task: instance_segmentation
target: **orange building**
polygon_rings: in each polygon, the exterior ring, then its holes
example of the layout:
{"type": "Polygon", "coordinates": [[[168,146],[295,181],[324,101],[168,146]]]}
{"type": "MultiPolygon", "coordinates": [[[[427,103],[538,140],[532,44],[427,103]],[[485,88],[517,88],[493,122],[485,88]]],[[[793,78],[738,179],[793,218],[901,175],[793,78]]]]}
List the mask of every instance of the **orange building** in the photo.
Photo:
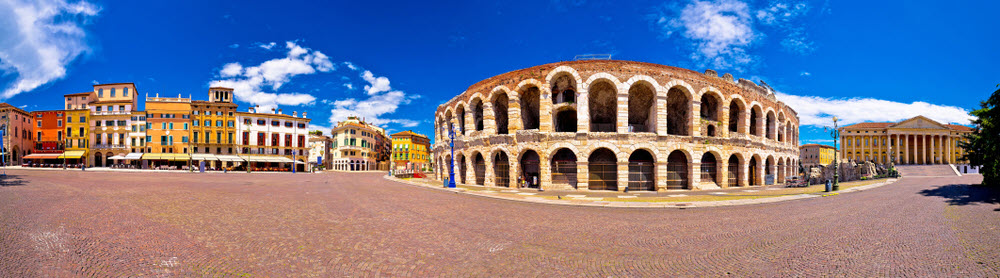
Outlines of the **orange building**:
{"type": "Polygon", "coordinates": [[[177,98],[161,97],[157,96],[153,97],[146,97],[146,151],[141,160],[150,162],[152,167],[164,166],[180,168],[189,164],[191,158],[189,150],[190,120],[192,111],[190,98],[175,97],[177,98]]]}

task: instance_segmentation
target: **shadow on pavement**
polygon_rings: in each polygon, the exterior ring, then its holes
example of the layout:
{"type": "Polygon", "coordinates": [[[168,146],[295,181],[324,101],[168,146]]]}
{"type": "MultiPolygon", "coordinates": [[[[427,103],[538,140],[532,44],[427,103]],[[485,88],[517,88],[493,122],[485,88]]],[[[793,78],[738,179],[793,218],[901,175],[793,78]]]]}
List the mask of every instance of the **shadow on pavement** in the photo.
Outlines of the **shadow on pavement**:
{"type": "Polygon", "coordinates": [[[18,175],[11,175],[9,174],[4,176],[0,176],[0,186],[20,186],[25,185],[28,183],[18,175]]]}
{"type": "MultiPolygon", "coordinates": [[[[919,193],[926,196],[933,196],[946,198],[949,204],[954,205],[967,205],[979,203],[990,204],[1000,204],[1000,188],[977,185],[959,184],[951,184],[942,186],[932,189],[921,190],[919,193]]],[[[994,210],[1000,212],[1000,208],[994,210]]]]}

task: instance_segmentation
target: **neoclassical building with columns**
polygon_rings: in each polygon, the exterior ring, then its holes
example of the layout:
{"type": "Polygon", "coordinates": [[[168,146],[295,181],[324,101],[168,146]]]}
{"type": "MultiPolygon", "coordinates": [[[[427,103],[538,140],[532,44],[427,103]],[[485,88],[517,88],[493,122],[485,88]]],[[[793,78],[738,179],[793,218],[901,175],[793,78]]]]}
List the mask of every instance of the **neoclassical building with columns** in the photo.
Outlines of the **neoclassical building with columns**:
{"type": "Polygon", "coordinates": [[[435,143],[432,147],[436,178],[443,179],[449,176],[449,164],[454,160],[456,182],[460,184],[499,187],[525,186],[535,188],[567,190],[651,191],[708,189],[760,185],[768,181],[781,182],[797,170],[799,120],[795,111],[776,99],[772,89],[764,83],[759,84],[743,79],[735,80],[729,73],[721,76],[711,69],[701,73],[685,69],[649,63],[608,60],[593,60],[552,63],[509,72],[477,82],[459,95],[438,107],[435,114],[435,143]],[[451,155],[449,133],[454,133],[455,157],[451,155]]]}
{"type": "Polygon", "coordinates": [[[965,152],[957,143],[964,140],[963,136],[972,132],[971,128],[965,126],[950,124],[942,124],[923,116],[918,116],[896,123],[862,123],[846,126],[840,128],[842,143],[841,154],[843,158],[858,161],[869,161],[881,164],[885,164],[891,161],[897,164],[942,164],[965,163],[960,158],[965,152]]]}

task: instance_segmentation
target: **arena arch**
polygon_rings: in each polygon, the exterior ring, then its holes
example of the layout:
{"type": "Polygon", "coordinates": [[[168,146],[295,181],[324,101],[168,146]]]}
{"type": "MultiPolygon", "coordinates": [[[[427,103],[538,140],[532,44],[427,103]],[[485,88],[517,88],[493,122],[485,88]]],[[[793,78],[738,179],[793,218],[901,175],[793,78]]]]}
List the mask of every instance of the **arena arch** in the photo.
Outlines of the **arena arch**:
{"type": "Polygon", "coordinates": [[[589,173],[588,188],[592,190],[605,190],[618,191],[617,179],[618,175],[617,170],[617,156],[612,150],[605,148],[599,148],[592,152],[588,159],[588,171],[589,173]]]}
{"type": "Polygon", "coordinates": [[[473,99],[470,103],[471,108],[473,111],[473,120],[475,131],[480,131],[484,130],[485,126],[484,121],[484,110],[483,103],[481,99],[477,97],[473,99]]]}
{"type": "Polygon", "coordinates": [[[609,80],[605,79],[598,79],[591,83],[588,89],[588,110],[590,117],[590,132],[616,132],[617,112],[617,90],[615,84],[609,80]]]}
{"type": "Polygon", "coordinates": [[[474,169],[475,185],[485,185],[485,179],[486,167],[485,160],[481,152],[474,152],[474,169]]]}
{"type": "Polygon", "coordinates": [[[503,151],[496,151],[493,162],[494,174],[494,185],[498,187],[510,187],[509,172],[510,168],[510,164],[508,155],[503,151]]]}
{"type": "Polygon", "coordinates": [[[459,123],[458,125],[459,129],[459,135],[467,135],[466,130],[466,125],[465,116],[466,112],[463,104],[459,104],[456,109],[456,114],[459,115],[457,119],[459,123]]]}
{"type": "Polygon", "coordinates": [[[760,137],[761,135],[762,120],[761,117],[763,116],[761,108],[755,105],[751,107],[750,115],[751,119],[750,120],[750,126],[749,128],[752,135],[760,137]]]}
{"type": "Polygon", "coordinates": [[[655,85],[643,80],[632,84],[629,88],[628,95],[628,128],[629,132],[655,132],[656,122],[656,92],[655,85]]]}
{"type": "Polygon", "coordinates": [[[745,105],[741,99],[737,98],[733,98],[730,102],[729,111],[729,117],[728,128],[730,132],[735,133],[745,133],[746,128],[745,124],[746,116],[745,105]]]}
{"type": "Polygon", "coordinates": [[[748,164],[749,178],[749,186],[757,186],[761,185],[762,179],[760,169],[759,169],[761,164],[759,155],[753,154],[748,164]]]}
{"type": "Polygon", "coordinates": [[[528,149],[522,153],[519,161],[520,167],[521,179],[525,183],[527,188],[541,188],[542,176],[541,178],[540,157],[535,150],[528,149]]]}
{"type": "Polygon", "coordinates": [[[644,149],[638,149],[633,151],[628,160],[628,181],[627,190],[650,191],[656,191],[655,178],[655,159],[652,153],[644,149]]]}
{"type": "Polygon", "coordinates": [[[735,154],[731,154],[728,160],[728,166],[727,177],[728,179],[727,186],[733,187],[737,187],[745,185],[742,181],[746,180],[745,167],[746,167],[743,163],[743,158],[737,153],[733,153],[735,154]]]}
{"type": "Polygon", "coordinates": [[[456,156],[460,159],[458,161],[459,171],[455,174],[459,176],[458,179],[461,183],[462,184],[468,184],[467,181],[467,172],[468,174],[467,167],[466,158],[464,154],[459,154],[456,156]]]}
{"type": "Polygon", "coordinates": [[[550,166],[553,184],[562,184],[567,185],[573,188],[577,188],[577,161],[578,159],[574,151],[568,148],[560,148],[550,157],[550,166]]]}
{"type": "Polygon", "coordinates": [[[775,160],[774,160],[773,156],[769,155],[768,155],[765,161],[765,167],[764,171],[765,177],[766,180],[766,176],[774,175],[775,160]]]}
{"type": "Polygon", "coordinates": [[[551,86],[551,90],[552,96],[551,100],[553,104],[568,103],[576,103],[576,93],[578,92],[577,81],[578,79],[568,72],[558,72],[553,78],[548,81],[551,86]]]}
{"type": "Polygon", "coordinates": [[[492,99],[494,113],[494,117],[496,125],[497,130],[497,134],[509,134],[509,112],[508,108],[509,98],[505,91],[496,91],[494,97],[493,101],[492,99]]]}
{"type": "Polygon", "coordinates": [[[556,109],[554,120],[554,124],[555,132],[578,132],[578,126],[577,111],[573,107],[569,106],[565,106],[560,109],[556,109]]]}
{"type": "Polygon", "coordinates": [[[533,84],[528,84],[522,87],[518,91],[518,95],[520,100],[521,116],[522,125],[523,129],[528,130],[534,129],[538,131],[540,124],[540,94],[541,92],[538,86],[532,83],[533,84]]]}
{"type": "Polygon", "coordinates": [[[675,150],[668,155],[667,160],[667,172],[666,189],[688,189],[690,184],[688,176],[688,157],[682,150],[675,150]]]}
{"type": "Polygon", "coordinates": [[[775,125],[775,117],[773,111],[768,111],[766,115],[766,137],[769,139],[775,139],[774,137],[775,125]]]}
{"type": "Polygon", "coordinates": [[[666,105],[667,113],[667,134],[690,136],[690,125],[691,119],[690,115],[691,105],[691,96],[690,92],[679,86],[675,86],[670,88],[667,92],[667,101],[666,105]]]}
{"type": "Polygon", "coordinates": [[[719,173],[720,172],[719,163],[719,159],[716,153],[710,152],[706,152],[701,156],[700,175],[701,173],[700,180],[702,183],[706,182],[710,182],[715,184],[721,187],[722,184],[719,173]]]}

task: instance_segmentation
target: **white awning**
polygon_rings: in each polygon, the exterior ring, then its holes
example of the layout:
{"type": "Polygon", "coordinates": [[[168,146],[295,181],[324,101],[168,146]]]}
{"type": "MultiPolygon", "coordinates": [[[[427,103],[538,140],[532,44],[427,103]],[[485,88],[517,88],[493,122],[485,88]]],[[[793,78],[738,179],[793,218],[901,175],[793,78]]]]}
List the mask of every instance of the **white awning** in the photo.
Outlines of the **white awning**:
{"type": "Polygon", "coordinates": [[[241,157],[237,156],[227,155],[217,155],[218,160],[222,161],[233,162],[245,162],[246,160],[241,157]]]}
{"type": "Polygon", "coordinates": [[[209,161],[214,160],[218,160],[220,159],[216,156],[212,154],[191,154],[191,159],[200,161],[203,160],[209,161]]]}
{"type": "Polygon", "coordinates": [[[117,155],[110,157],[107,159],[116,160],[121,160],[126,159],[125,156],[120,155],[117,155]]]}
{"type": "Polygon", "coordinates": [[[140,160],[143,154],[144,153],[128,153],[124,158],[128,160],[140,160]]]}

